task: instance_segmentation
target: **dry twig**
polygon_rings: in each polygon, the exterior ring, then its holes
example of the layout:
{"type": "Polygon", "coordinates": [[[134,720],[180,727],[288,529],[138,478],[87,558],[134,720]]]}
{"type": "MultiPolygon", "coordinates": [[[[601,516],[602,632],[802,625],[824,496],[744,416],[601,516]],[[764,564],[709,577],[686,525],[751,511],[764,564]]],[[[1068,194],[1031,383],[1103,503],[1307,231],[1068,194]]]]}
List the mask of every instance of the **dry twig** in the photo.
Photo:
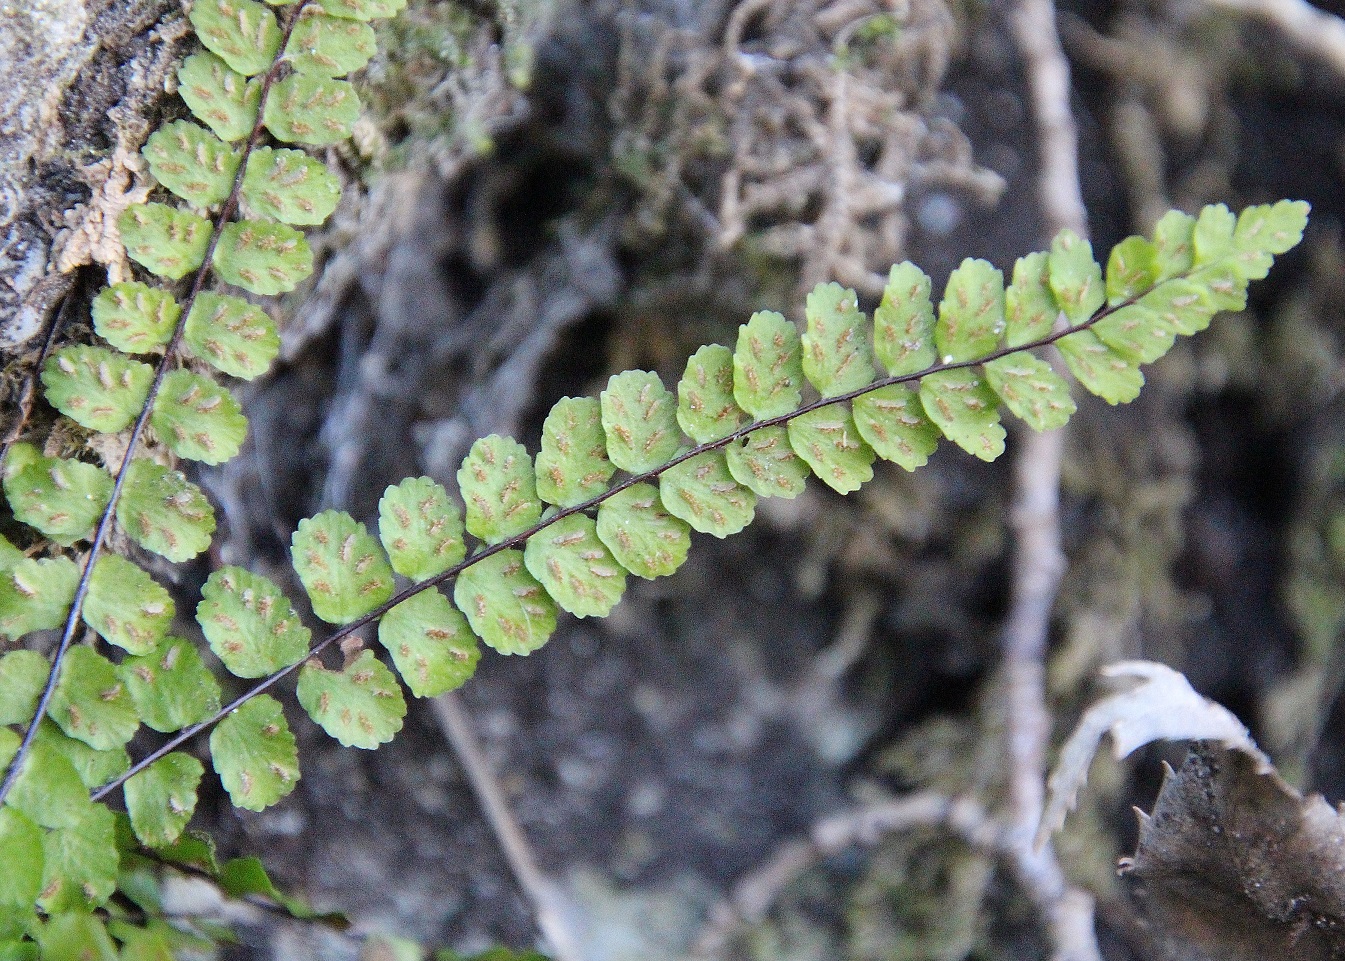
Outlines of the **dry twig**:
{"type": "Polygon", "coordinates": [[[434,699],[431,704],[435,717],[464,767],[474,792],[522,891],[534,908],[538,928],[549,943],[549,948],[556,961],[582,961],[583,957],[578,941],[565,916],[564,900],[557,886],[543,874],[537,864],[525,834],[510,810],[507,800],[485,757],[456,695],[451,692],[434,699]]]}
{"type": "MultiPolygon", "coordinates": [[[[1015,488],[1011,522],[1015,536],[1011,605],[1004,632],[1003,700],[1009,767],[1009,837],[1017,875],[1047,922],[1058,960],[1093,961],[1100,958],[1093,923],[1093,902],[1089,895],[1068,885],[1051,847],[1033,848],[1033,838],[1043,810],[1045,759],[1051,728],[1045,697],[1044,666],[1051,612],[1064,568],[1058,509],[1063,430],[1023,436],[1015,463],[1015,488]]],[[[1069,67],[1059,43],[1053,0],[1020,0],[1011,20],[1014,37],[1025,63],[1039,138],[1039,193],[1048,232],[1069,229],[1084,237],[1088,218],[1081,197],[1077,163],[1077,132],[1070,107],[1069,67]]]]}
{"type": "Polygon", "coordinates": [[[890,834],[921,828],[938,828],[949,832],[975,849],[994,856],[1015,854],[1005,834],[979,804],[972,800],[945,796],[936,792],[922,792],[896,800],[872,804],[815,823],[808,838],[783,845],[759,867],[740,879],[726,898],[711,910],[704,929],[690,952],[693,959],[720,958],[741,925],[761,920],[789,884],[821,861],[858,845],[873,846],[890,834]]]}

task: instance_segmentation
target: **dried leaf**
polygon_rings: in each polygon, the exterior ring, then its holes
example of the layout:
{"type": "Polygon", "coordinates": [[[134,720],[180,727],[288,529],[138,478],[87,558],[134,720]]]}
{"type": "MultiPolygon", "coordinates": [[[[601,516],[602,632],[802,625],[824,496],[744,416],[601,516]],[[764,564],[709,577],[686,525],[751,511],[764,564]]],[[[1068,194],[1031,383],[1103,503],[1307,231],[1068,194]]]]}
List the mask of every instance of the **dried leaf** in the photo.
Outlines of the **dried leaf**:
{"type": "Polygon", "coordinates": [[[1169,768],[1151,814],[1139,813],[1139,837],[1135,857],[1122,859],[1121,869],[1138,910],[1155,936],[1154,956],[1165,961],[1327,961],[1345,956],[1345,818],[1317,794],[1306,799],[1265,766],[1263,756],[1200,745],[1193,749],[1176,773],[1169,768]]]}
{"type": "Polygon", "coordinates": [[[1048,781],[1048,796],[1037,835],[1038,846],[1063,825],[1067,812],[1075,807],[1078,791],[1086,784],[1088,769],[1104,734],[1112,734],[1114,756],[1118,759],[1155,740],[1211,740],[1249,753],[1268,767],[1269,762],[1251,739],[1245,726],[1227,709],[1195,692],[1183,674],[1157,662],[1127,661],[1102,668],[1105,678],[1133,678],[1142,682],[1132,688],[1104,698],[1087,710],[1063,747],[1056,766],[1048,781]]]}

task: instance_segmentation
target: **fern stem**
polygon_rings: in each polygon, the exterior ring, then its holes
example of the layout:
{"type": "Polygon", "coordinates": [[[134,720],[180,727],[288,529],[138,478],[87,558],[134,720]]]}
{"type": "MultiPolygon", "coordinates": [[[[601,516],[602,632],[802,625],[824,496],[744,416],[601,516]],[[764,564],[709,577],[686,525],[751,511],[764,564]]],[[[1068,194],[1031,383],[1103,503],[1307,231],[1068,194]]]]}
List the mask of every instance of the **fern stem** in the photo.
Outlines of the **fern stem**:
{"type": "Polygon", "coordinates": [[[4,438],[0,442],[0,469],[2,469],[10,449],[22,434],[30,416],[37,382],[41,371],[74,300],[73,291],[67,291],[61,306],[54,314],[51,321],[47,326],[39,352],[33,363],[32,371],[25,382],[18,403],[18,411],[13,424],[6,430],[4,438]]]}
{"type": "Polygon", "coordinates": [[[821,398],[784,414],[748,424],[719,439],[697,445],[657,467],[629,477],[582,503],[565,507],[523,531],[493,545],[487,545],[459,563],[430,578],[408,586],[383,603],[311,646],[307,656],[263,679],[208,718],[176,733],[172,738],[92,793],[92,800],[100,800],[135,775],[259,695],[338,642],[373,623],[403,601],[455,578],[464,570],[503,551],[522,547],[529,539],[567,517],[592,510],[614,496],[638,484],[653,481],[668,470],[703,454],[723,448],[761,430],[782,425],[815,410],[847,402],[882,388],[915,382],[929,375],[976,367],[1006,356],[1047,347],[1072,334],[1084,332],[1103,319],[1132,304],[1150,291],[1145,289],[1122,302],[1103,307],[1081,323],[1016,347],[1004,347],[979,358],[938,364],[914,373],[890,376],[831,398],[821,398]]]}
{"type": "Polygon", "coordinates": [[[315,0],[302,0],[291,9],[283,28],[275,59],[262,80],[254,125],[243,147],[240,162],[229,194],[223,203],[213,226],[201,264],[195,274],[188,296],[184,299],[176,325],[151,382],[143,405],[133,427],[107,504],[98,522],[53,659],[33,716],[0,784],[0,804],[15,784],[55,690],[65,656],[73,644],[95,564],[113,524],[117,505],[138,446],[149,420],[158,394],[180,347],[193,305],[211,273],[211,263],[224,227],[237,208],[249,159],[262,138],[265,105],[272,86],[280,79],[286,48],[303,10],[315,0]]]}

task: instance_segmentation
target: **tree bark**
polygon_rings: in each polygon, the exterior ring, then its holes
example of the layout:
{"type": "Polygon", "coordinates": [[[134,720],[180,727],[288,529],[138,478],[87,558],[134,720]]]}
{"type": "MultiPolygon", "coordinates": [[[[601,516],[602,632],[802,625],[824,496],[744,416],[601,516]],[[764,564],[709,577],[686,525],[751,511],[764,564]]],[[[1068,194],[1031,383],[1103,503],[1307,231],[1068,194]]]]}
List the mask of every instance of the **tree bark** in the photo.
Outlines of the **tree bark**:
{"type": "Polygon", "coordinates": [[[137,151],[167,91],[187,33],[186,21],[174,0],[34,0],[3,4],[0,31],[0,347],[21,355],[46,327],[62,298],[70,291],[79,266],[105,264],[114,275],[125,271],[115,240],[115,217],[129,200],[145,195],[137,151]]]}

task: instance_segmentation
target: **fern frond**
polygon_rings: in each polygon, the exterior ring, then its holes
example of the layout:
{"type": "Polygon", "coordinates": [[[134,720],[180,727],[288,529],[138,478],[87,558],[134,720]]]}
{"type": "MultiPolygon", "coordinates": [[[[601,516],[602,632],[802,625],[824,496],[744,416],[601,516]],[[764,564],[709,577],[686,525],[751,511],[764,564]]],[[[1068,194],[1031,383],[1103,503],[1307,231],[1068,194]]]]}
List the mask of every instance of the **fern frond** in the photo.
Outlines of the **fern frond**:
{"type": "MultiPolygon", "coordinates": [[[[1046,252],[1020,259],[1008,289],[991,266],[968,260],[950,279],[935,320],[928,279],[909,263],[896,267],[873,328],[859,311],[853,293],[825,284],[810,299],[809,329],[801,336],[778,315],[758,314],[742,327],[737,348],[705,347],[692,357],[675,397],[652,372],[630,371],[614,376],[598,401],[566,398],[549,414],[538,461],[512,439],[491,436],[474,444],[459,473],[468,533],[479,541],[475,551],[391,595],[382,575],[363,583],[359,577],[386,564],[371,535],[345,515],[321,515],[296,532],[296,566],[318,614],[342,627],[309,649],[310,659],[381,617],[380,637],[414,694],[438,693],[466,680],[475,662],[474,635],[502,654],[526,654],[546,643],[560,611],[600,617],[618,602],[627,572],[648,578],[670,575],[685,559],[692,529],[724,537],[751,522],[757,496],[794,496],[810,473],[838,491],[853,490],[869,478],[878,455],[913,470],[930,455],[940,434],[986,460],[1003,451],[1001,404],[1036,430],[1060,426],[1076,409],[1068,384],[1040,354],[1054,345],[1085,388],[1114,403],[1132,398],[1142,384],[1141,358],[1154,355],[1151,343],[1207,324],[1216,285],[1232,298],[1264,264],[1233,241],[1242,218],[1209,217],[1208,234],[1222,223],[1226,242],[1222,258],[1193,254],[1185,268],[1160,280],[1177,225],[1109,260],[1110,283],[1085,242],[1064,235],[1046,252]],[[619,468],[625,475],[583,501],[570,471],[593,485],[619,468]],[[310,554],[318,530],[326,537],[319,586],[310,554]],[[339,574],[344,607],[323,610],[339,574]],[[434,588],[455,579],[452,608],[434,588]],[[1146,345],[1142,355],[1125,350],[1138,329],[1146,345]],[[1124,338],[1103,323],[1119,317],[1128,325],[1124,338]],[[557,504],[543,512],[540,491],[557,504]],[[898,372],[876,377],[876,364],[898,372]]],[[[422,478],[389,488],[381,510],[380,534],[403,574],[436,550],[407,537],[424,538],[439,509],[449,554],[463,550],[456,512],[442,488],[422,478]]],[[[1286,249],[1304,227],[1307,205],[1289,202],[1243,212],[1266,248],[1286,249]]],[[[330,706],[369,700],[309,660],[328,700],[315,719],[330,729],[330,706]]],[[[362,737],[343,727],[337,734],[345,743],[375,742],[394,722],[365,711],[368,727],[362,737]]],[[[133,773],[209,724],[185,730],[131,769],[133,773]]],[[[280,668],[253,691],[259,694],[298,666],[280,668]]],[[[99,790],[101,797],[129,776],[124,774],[99,790]]],[[[248,702],[249,691],[215,719],[248,702]]]]}

